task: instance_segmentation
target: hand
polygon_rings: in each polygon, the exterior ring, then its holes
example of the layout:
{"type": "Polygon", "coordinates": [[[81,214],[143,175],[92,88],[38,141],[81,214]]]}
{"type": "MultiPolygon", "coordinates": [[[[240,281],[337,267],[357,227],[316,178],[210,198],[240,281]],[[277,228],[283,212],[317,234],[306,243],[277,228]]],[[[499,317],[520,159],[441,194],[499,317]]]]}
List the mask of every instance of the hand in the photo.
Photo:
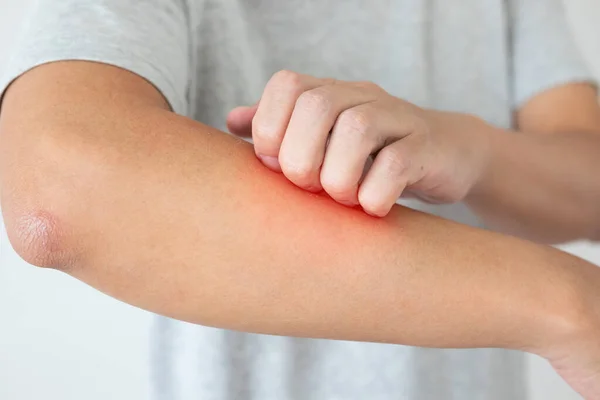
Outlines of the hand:
{"type": "Polygon", "coordinates": [[[487,161],[487,143],[485,135],[478,131],[485,125],[481,120],[465,115],[425,110],[391,95],[373,83],[365,82],[347,82],[318,78],[280,70],[268,83],[258,104],[251,107],[239,107],[231,111],[227,120],[229,131],[240,136],[252,136],[256,154],[268,168],[281,172],[297,186],[315,192],[324,190],[337,202],[350,206],[360,205],[367,213],[377,216],[385,216],[401,195],[411,195],[433,203],[457,202],[463,199],[479,178],[487,161]]]}
{"type": "Polygon", "coordinates": [[[588,289],[581,292],[586,300],[578,306],[572,307],[574,312],[566,319],[567,323],[561,322],[563,333],[554,339],[552,344],[546,349],[534,352],[546,358],[563,379],[586,400],[600,400],[600,294],[598,294],[597,286],[600,282],[598,270],[595,273],[587,276],[588,289]]]}
{"type": "Polygon", "coordinates": [[[561,356],[549,358],[550,363],[563,379],[586,400],[600,400],[600,336],[598,331],[596,336],[592,338],[582,339],[568,347],[569,351],[561,356]]]}

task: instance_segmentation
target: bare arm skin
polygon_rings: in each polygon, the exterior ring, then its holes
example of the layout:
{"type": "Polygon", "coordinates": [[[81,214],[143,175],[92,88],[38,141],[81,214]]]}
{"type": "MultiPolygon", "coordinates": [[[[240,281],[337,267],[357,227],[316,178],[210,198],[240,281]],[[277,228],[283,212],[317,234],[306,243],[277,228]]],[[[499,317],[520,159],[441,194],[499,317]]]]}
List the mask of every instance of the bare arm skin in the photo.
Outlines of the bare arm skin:
{"type": "Polygon", "coordinates": [[[172,114],[153,87],[137,76],[110,66],[83,62],[61,62],[38,67],[14,82],[4,100],[0,122],[0,182],[2,209],[11,243],[23,258],[34,265],[59,269],[102,291],[131,304],[178,319],[217,327],[272,334],[386,342],[439,347],[507,347],[559,358],[567,338],[594,337],[599,273],[594,266],[557,250],[491,232],[475,229],[397,206],[384,218],[374,218],[358,210],[342,206],[323,195],[310,194],[265,168],[256,158],[251,145],[200,123],[172,114]]]}
{"type": "Polygon", "coordinates": [[[487,167],[478,183],[466,198],[466,202],[495,229],[540,241],[556,243],[576,239],[587,239],[600,240],[600,142],[600,107],[598,103],[596,90],[589,84],[568,84],[550,90],[535,97],[520,110],[516,117],[518,132],[507,132],[487,125],[480,134],[485,134],[489,138],[491,151],[487,167]]]}

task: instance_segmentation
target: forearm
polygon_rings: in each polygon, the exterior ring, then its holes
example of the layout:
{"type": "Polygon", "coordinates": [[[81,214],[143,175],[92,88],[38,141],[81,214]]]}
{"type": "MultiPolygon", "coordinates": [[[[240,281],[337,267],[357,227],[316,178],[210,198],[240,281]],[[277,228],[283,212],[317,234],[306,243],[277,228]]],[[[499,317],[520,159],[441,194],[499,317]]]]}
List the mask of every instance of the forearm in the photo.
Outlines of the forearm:
{"type": "Polygon", "coordinates": [[[503,347],[531,349],[569,329],[574,311],[585,310],[583,292],[596,277],[595,269],[582,261],[552,249],[457,224],[396,206],[387,218],[378,219],[301,190],[265,168],[255,158],[250,145],[201,124],[173,115],[153,105],[119,103],[93,83],[72,86],[67,96],[58,89],[76,78],[58,73],[42,78],[57,85],[38,93],[35,103],[26,94],[43,80],[33,74],[17,83],[6,100],[0,125],[2,145],[1,183],[3,212],[12,242],[18,247],[28,248],[28,239],[40,235],[52,265],[117,298],[155,312],[191,322],[225,328],[286,335],[387,342],[436,347],[503,347]]]}
{"type": "Polygon", "coordinates": [[[480,132],[490,137],[491,158],[487,168],[465,202],[490,226],[505,232],[544,242],[560,242],[577,239],[600,239],[600,183],[596,175],[600,169],[600,134],[595,132],[539,135],[508,131],[487,126],[488,132],[480,132]]]}

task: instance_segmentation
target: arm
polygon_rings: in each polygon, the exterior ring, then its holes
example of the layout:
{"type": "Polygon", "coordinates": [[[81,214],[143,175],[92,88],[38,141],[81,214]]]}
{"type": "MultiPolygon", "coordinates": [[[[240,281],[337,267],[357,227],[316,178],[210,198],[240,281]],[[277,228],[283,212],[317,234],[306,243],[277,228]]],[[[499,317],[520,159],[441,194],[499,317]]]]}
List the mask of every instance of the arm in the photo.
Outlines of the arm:
{"type": "Polygon", "coordinates": [[[517,113],[517,125],[519,132],[509,132],[487,125],[479,124],[480,133],[488,136],[490,153],[489,161],[478,183],[467,197],[466,202],[491,226],[502,231],[519,235],[546,242],[559,242],[581,238],[600,240],[600,181],[597,176],[600,169],[600,109],[594,88],[585,84],[568,84],[542,93],[531,100],[517,113]]]}
{"type": "Polygon", "coordinates": [[[488,127],[492,150],[489,163],[479,186],[467,202],[491,225],[504,231],[546,242],[559,242],[577,239],[599,239],[600,217],[600,182],[596,174],[600,167],[600,109],[596,91],[593,86],[594,78],[581,58],[566,17],[568,13],[563,2],[556,0],[541,2],[533,0],[510,0],[508,4],[511,35],[512,96],[516,113],[513,126],[518,132],[505,132],[488,127]]]}
{"type": "Polygon", "coordinates": [[[218,327],[275,334],[384,342],[440,347],[504,347],[539,351],[580,329],[580,322],[588,319],[599,278],[595,267],[556,250],[446,221],[396,206],[385,219],[372,218],[357,210],[341,206],[326,197],[305,192],[260,165],[250,145],[201,124],[166,111],[162,99],[150,85],[134,75],[112,67],[90,63],[66,62],[38,67],[16,81],[5,96],[0,121],[0,184],[2,209],[11,243],[24,259],[35,265],[57,268],[123,301],[170,317],[218,327]]]}

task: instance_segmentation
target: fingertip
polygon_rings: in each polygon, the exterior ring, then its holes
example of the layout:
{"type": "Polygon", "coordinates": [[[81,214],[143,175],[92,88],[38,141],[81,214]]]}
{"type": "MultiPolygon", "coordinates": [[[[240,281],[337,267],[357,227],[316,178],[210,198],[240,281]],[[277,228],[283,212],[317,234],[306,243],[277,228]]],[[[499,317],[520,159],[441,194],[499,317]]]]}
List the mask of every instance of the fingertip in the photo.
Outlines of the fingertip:
{"type": "Polygon", "coordinates": [[[347,207],[353,208],[359,205],[357,202],[350,201],[346,200],[335,200],[339,203],[347,207]]]}
{"type": "Polygon", "coordinates": [[[240,106],[234,108],[228,113],[227,118],[228,121],[233,120],[237,120],[244,116],[244,114],[248,111],[245,109],[249,108],[245,106],[240,106]]]}
{"type": "Polygon", "coordinates": [[[365,208],[363,205],[363,210],[369,215],[373,217],[380,218],[382,218],[386,216],[389,212],[389,210],[385,211],[383,211],[380,209],[373,209],[365,208]]]}
{"type": "Polygon", "coordinates": [[[372,195],[363,190],[359,190],[358,200],[360,205],[365,212],[371,216],[381,218],[386,216],[389,212],[394,204],[386,204],[381,201],[381,199],[373,198],[372,195]]]}
{"type": "Polygon", "coordinates": [[[240,106],[231,110],[227,116],[226,120],[226,124],[229,131],[239,136],[251,136],[252,132],[252,121],[256,112],[256,106],[240,106]]]}

